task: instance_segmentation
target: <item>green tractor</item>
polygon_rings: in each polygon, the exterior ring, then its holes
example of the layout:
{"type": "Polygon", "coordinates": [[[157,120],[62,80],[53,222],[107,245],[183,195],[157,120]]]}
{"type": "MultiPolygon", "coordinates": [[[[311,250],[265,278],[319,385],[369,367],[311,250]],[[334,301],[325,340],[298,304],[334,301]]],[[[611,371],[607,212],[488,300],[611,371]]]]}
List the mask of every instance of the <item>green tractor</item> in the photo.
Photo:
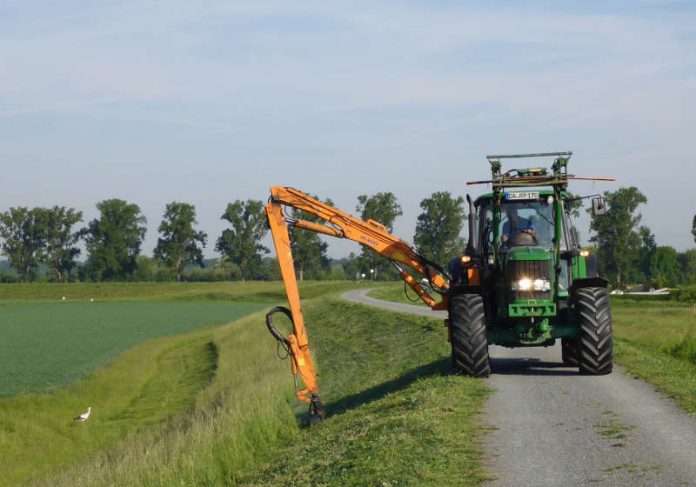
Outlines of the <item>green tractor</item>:
{"type": "MultiPolygon", "coordinates": [[[[492,344],[508,347],[529,347],[550,346],[561,339],[563,363],[578,367],[582,374],[599,375],[611,373],[613,364],[612,316],[607,288],[608,282],[597,274],[596,257],[581,248],[576,230],[571,221],[572,202],[579,200],[567,192],[568,181],[577,178],[567,173],[571,152],[488,156],[493,179],[468,184],[487,183],[492,185],[492,192],[479,197],[473,202],[469,196],[469,241],[464,255],[450,261],[449,317],[448,322],[454,367],[459,372],[476,377],[486,377],[491,373],[488,346],[492,344]],[[550,169],[540,167],[502,171],[501,159],[554,156],[554,161],[550,169]]],[[[604,200],[596,195],[592,201],[593,215],[604,214],[604,200]]]]}

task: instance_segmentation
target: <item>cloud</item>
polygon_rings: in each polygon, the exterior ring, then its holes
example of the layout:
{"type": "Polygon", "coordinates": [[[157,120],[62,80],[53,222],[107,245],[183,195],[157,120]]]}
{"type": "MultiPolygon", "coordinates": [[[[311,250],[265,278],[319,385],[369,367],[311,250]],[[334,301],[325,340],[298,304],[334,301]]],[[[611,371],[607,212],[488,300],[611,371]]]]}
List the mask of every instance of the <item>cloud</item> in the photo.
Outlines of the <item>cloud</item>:
{"type": "MultiPolygon", "coordinates": [[[[663,225],[657,212],[665,212],[651,164],[660,159],[666,173],[679,171],[687,179],[696,177],[693,167],[672,166],[690,140],[696,111],[696,19],[693,10],[675,2],[608,2],[508,4],[380,2],[189,2],[175,1],[42,3],[14,2],[0,8],[0,161],[99,161],[139,161],[147,175],[193,164],[205,172],[225,175],[228,194],[254,194],[277,182],[267,178],[289,179],[296,185],[325,189],[323,195],[344,194],[344,203],[353,206],[352,195],[389,185],[415,202],[403,220],[414,222],[418,199],[445,184],[450,191],[464,191],[454,175],[485,173],[485,165],[464,172],[460,160],[477,160],[487,151],[573,149],[584,155],[582,174],[598,169],[644,186],[656,208],[651,225],[663,225]],[[255,164],[246,181],[235,168],[255,164]]],[[[121,190],[128,179],[96,174],[93,195],[121,190]]],[[[153,188],[149,199],[163,199],[187,186],[172,177],[166,190],[153,188]]],[[[227,191],[222,182],[213,181],[214,191],[227,191]]],[[[688,245],[684,237],[674,237],[679,246],[688,245]]],[[[27,176],[16,166],[17,179],[27,176]]]]}

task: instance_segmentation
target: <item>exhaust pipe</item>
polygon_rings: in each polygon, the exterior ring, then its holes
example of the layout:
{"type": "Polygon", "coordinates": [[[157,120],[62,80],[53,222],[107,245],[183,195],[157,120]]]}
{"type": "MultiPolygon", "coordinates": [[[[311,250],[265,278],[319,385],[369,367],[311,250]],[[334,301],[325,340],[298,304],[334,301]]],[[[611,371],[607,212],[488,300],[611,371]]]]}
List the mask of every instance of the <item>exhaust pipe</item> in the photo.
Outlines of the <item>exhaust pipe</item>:
{"type": "Polygon", "coordinates": [[[466,197],[468,204],[469,208],[468,223],[469,237],[467,247],[467,255],[473,255],[478,247],[476,239],[477,238],[476,217],[476,212],[474,204],[469,194],[467,194],[466,197]]]}

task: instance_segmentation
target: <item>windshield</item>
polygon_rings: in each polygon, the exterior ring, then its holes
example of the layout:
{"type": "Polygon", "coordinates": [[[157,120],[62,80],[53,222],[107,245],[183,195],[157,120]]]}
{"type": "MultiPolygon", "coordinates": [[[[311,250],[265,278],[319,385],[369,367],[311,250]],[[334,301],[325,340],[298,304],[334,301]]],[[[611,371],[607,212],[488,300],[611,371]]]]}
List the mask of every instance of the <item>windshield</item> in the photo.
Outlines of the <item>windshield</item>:
{"type": "Polygon", "coordinates": [[[517,201],[515,202],[507,202],[502,204],[501,219],[499,230],[501,241],[509,247],[518,239],[519,234],[524,233],[531,237],[530,241],[532,245],[548,248],[553,247],[553,207],[545,201],[517,201]]]}
{"type": "MultiPolygon", "coordinates": [[[[549,205],[546,200],[531,200],[524,201],[503,202],[501,208],[501,219],[498,231],[501,238],[501,250],[505,251],[517,242],[521,242],[525,245],[537,246],[549,249],[553,248],[554,229],[553,218],[553,205],[549,205]]],[[[480,241],[488,244],[487,248],[491,248],[493,236],[490,226],[492,222],[492,208],[489,202],[480,206],[479,217],[480,241]]]]}

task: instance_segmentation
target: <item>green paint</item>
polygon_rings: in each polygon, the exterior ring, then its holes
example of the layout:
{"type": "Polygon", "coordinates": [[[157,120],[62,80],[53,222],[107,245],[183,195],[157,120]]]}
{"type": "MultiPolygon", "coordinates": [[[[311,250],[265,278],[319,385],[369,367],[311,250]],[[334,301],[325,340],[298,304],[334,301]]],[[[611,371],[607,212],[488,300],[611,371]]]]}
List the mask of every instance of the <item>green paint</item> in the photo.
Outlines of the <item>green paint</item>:
{"type": "Polygon", "coordinates": [[[550,253],[546,250],[539,247],[522,246],[511,248],[507,254],[507,261],[538,261],[549,260],[551,257],[550,253]]]}
{"type": "Polygon", "coordinates": [[[508,305],[508,316],[512,318],[551,317],[556,316],[556,305],[553,301],[543,300],[531,300],[527,301],[516,301],[508,305]]]}

